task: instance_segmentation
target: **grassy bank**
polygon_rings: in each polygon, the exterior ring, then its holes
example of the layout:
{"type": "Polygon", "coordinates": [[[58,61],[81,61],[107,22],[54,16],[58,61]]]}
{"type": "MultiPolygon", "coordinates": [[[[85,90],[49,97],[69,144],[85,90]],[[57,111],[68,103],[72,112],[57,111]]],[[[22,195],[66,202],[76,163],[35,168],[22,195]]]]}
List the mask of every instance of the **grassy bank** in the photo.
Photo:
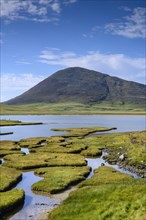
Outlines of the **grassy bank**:
{"type": "Polygon", "coordinates": [[[129,175],[119,173],[113,169],[106,167],[101,167],[95,171],[95,175],[91,179],[87,180],[80,184],[80,188],[70,194],[68,198],[57,208],[52,211],[49,215],[48,220],[64,220],[68,219],[72,220],[76,219],[77,220],[90,220],[88,219],[95,220],[103,220],[107,219],[114,220],[120,219],[137,220],[142,219],[140,220],[145,220],[146,202],[145,196],[146,190],[146,185],[144,181],[132,179],[129,175]]]}
{"type": "Polygon", "coordinates": [[[0,167],[0,192],[3,192],[8,190],[13,187],[20,181],[21,181],[22,177],[22,173],[21,172],[16,170],[16,169],[5,167],[0,167]]]}
{"type": "Polygon", "coordinates": [[[145,106],[126,104],[127,105],[122,105],[118,103],[113,104],[108,102],[96,104],[86,104],[69,102],[67,103],[36,103],[32,104],[16,105],[7,105],[1,104],[0,109],[1,109],[0,114],[3,115],[54,115],[88,115],[105,114],[109,114],[113,115],[115,114],[136,115],[136,114],[140,115],[144,115],[146,112],[145,106]]]}
{"type": "Polygon", "coordinates": [[[38,125],[43,123],[39,122],[24,122],[17,120],[0,120],[0,126],[16,126],[20,125],[18,126],[23,125],[38,125]]]}
{"type": "Polygon", "coordinates": [[[38,175],[45,178],[44,179],[32,185],[32,189],[36,191],[51,193],[51,194],[60,192],[66,189],[71,185],[76,184],[82,181],[87,177],[90,172],[91,171],[89,167],[52,167],[50,168],[41,168],[36,170],[34,174],[38,175]]]}
{"type": "Polygon", "coordinates": [[[4,192],[0,192],[0,216],[2,219],[6,219],[7,218],[3,218],[6,214],[7,216],[10,211],[13,211],[19,207],[21,206],[19,205],[23,205],[24,201],[24,191],[20,189],[18,190],[19,189],[15,189],[10,191],[4,192]]]}
{"type": "Polygon", "coordinates": [[[18,155],[14,154],[12,155],[8,155],[4,157],[5,161],[4,166],[5,166],[22,170],[29,169],[37,168],[42,167],[47,167],[64,166],[84,166],[86,165],[86,161],[85,161],[83,156],[78,155],[74,154],[66,154],[60,153],[56,154],[52,153],[47,155],[46,153],[32,153],[28,155],[18,155]]]}
{"type": "Polygon", "coordinates": [[[56,129],[54,128],[51,130],[56,131],[64,131],[69,133],[67,134],[61,135],[64,137],[78,137],[82,138],[88,135],[96,132],[100,132],[109,131],[117,128],[98,127],[90,127],[86,128],[56,128],[56,129]]]}
{"type": "Polygon", "coordinates": [[[20,145],[19,147],[18,142],[12,141],[0,141],[0,157],[4,157],[5,155],[12,154],[22,154],[20,155],[24,154],[21,150],[20,145]]]}

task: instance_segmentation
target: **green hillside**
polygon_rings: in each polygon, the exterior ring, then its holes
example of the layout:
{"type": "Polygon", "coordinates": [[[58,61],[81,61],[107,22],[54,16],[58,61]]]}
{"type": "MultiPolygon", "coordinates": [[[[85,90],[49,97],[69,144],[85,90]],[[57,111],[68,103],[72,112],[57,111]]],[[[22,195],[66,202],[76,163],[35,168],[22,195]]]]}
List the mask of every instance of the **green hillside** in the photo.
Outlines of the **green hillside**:
{"type": "Polygon", "coordinates": [[[6,102],[5,104],[12,105],[28,104],[37,103],[71,103],[69,102],[81,103],[87,105],[92,105],[101,104],[107,102],[113,105],[133,105],[144,107],[146,100],[145,91],[146,93],[146,86],[142,84],[134,82],[127,81],[116,77],[112,77],[108,75],[98,72],[82,68],[77,67],[67,68],[68,69],[61,70],[55,73],[38,84],[26,92],[19,96],[6,102]]]}

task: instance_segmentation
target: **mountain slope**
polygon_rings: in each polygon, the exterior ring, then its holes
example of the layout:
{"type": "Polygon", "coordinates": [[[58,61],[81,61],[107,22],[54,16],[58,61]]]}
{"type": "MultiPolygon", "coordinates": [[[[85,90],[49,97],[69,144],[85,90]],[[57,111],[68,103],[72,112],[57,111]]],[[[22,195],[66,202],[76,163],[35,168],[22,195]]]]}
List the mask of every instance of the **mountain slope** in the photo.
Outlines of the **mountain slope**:
{"type": "Polygon", "coordinates": [[[26,92],[19,96],[6,102],[8,104],[23,104],[43,102],[47,103],[68,102],[91,103],[100,103],[104,101],[108,101],[114,103],[127,104],[127,103],[144,105],[146,98],[145,94],[146,90],[146,86],[142,84],[134,82],[127,81],[116,77],[111,77],[111,76],[94,71],[82,68],[76,67],[71,67],[73,68],[68,68],[57,72],[52,75],[41,82],[26,92]]]}

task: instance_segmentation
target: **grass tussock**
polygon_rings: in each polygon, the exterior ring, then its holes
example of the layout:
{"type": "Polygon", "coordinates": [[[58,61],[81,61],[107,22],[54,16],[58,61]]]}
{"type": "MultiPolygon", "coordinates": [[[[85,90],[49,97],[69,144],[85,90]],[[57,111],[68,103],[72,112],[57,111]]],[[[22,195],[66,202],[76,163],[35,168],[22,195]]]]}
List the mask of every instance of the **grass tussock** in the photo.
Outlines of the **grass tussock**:
{"type": "Polygon", "coordinates": [[[5,140],[4,141],[0,141],[0,147],[1,145],[0,150],[20,150],[20,148],[18,144],[18,142],[11,141],[5,140]]]}
{"type": "Polygon", "coordinates": [[[33,153],[35,154],[23,155],[9,155],[4,157],[5,161],[4,166],[11,167],[19,169],[28,169],[44,167],[63,166],[85,166],[86,164],[85,158],[79,155],[69,154],[48,154],[48,155],[45,153],[33,153]]]}
{"type": "Polygon", "coordinates": [[[21,149],[19,145],[18,146],[18,142],[12,141],[7,141],[3,140],[5,141],[0,141],[0,157],[4,157],[5,155],[14,154],[23,154],[23,152],[21,152],[21,149]]]}
{"type": "Polygon", "coordinates": [[[16,170],[16,169],[5,167],[0,167],[0,192],[2,192],[8,190],[12,187],[16,185],[22,178],[22,174],[21,172],[16,170]]]}
{"type": "Polygon", "coordinates": [[[39,137],[31,138],[23,139],[19,141],[19,145],[22,147],[28,147],[29,149],[33,148],[37,148],[45,146],[49,144],[57,144],[63,142],[64,142],[65,139],[63,137],[59,136],[53,136],[51,137],[39,137]]]}
{"type": "Polygon", "coordinates": [[[0,192],[0,217],[4,217],[6,215],[11,211],[13,211],[19,207],[20,205],[24,203],[24,196],[25,198],[24,191],[21,189],[13,189],[15,190],[11,190],[6,192],[0,192]]]}
{"type": "Polygon", "coordinates": [[[32,189],[36,191],[46,192],[51,194],[60,192],[64,190],[68,187],[72,185],[76,184],[82,181],[87,177],[90,172],[90,167],[52,167],[50,168],[41,168],[36,170],[35,173],[37,175],[44,177],[44,179],[32,185],[32,189]]]}

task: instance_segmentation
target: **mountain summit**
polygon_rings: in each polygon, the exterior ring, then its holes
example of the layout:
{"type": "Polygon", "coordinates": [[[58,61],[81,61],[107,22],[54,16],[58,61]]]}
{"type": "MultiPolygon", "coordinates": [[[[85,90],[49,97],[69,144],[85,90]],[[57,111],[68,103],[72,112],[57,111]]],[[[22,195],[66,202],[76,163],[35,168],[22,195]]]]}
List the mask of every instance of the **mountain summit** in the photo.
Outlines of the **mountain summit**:
{"type": "Polygon", "coordinates": [[[142,84],[134,82],[124,80],[116,77],[112,77],[106,74],[78,67],[72,67],[62,70],[58,71],[41,82],[21,95],[6,102],[6,104],[23,104],[44,102],[45,103],[70,102],[89,103],[100,103],[106,101],[114,103],[125,104],[138,104],[143,105],[146,101],[146,96],[145,94],[146,90],[146,86],[142,84]]]}

